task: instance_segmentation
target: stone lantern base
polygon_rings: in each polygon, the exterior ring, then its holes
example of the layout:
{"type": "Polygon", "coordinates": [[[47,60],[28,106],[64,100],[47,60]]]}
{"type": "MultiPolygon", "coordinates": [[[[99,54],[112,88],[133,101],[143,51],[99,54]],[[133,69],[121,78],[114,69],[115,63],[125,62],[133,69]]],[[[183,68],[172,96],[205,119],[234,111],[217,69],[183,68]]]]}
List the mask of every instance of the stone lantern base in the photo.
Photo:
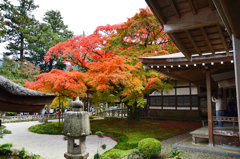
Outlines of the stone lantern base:
{"type": "Polygon", "coordinates": [[[67,152],[65,154],[64,152],[64,157],[67,159],[87,159],[89,155],[90,154],[86,152],[85,154],[71,154],[67,152]]]}

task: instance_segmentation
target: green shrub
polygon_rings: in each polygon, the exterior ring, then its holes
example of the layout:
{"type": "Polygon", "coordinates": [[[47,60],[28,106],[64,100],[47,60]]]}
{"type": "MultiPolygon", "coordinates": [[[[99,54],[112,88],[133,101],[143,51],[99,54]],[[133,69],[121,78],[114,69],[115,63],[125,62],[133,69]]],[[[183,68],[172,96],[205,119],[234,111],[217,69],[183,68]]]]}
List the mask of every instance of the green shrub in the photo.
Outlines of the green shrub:
{"type": "Polygon", "coordinates": [[[10,150],[12,146],[12,144],[10,143],[4,143],[6,144],[2,144],[0,147],[1,149],[0,154],[7,155],[11,155],[11,150],[10,150]]]}
{"type": "Polygon", "coordinates": [[[100,137],[103,137],[104,135],[104,133],[100,131],[98,131],[94,133],[96,134],[100,137]]]}
{"type": "Polygon", "coordinates": [[[144,159],[144,156],[137,150],[133,150],[132,152],[128,154],[127,159],[144,159]]]}
{"type": "Polygon", "coordinates": [[[5,115],[8,116],[17,116],[17,113],[15,112],[6,112],[5,115]]]}
{"type": "Polygon", "coordinates": [[[106,149],[106,146],[108,145],[104,144],[100,147],[102,147],[102,149],[106,149]]]}
{"type": "Polygon", "coordinates": [[[36,155],[34,154],[30,156],[30,159],[40,159],[41,158],[40,155],[36,155]]]}
{"type": "Polygon", "coordinates": [[[46,118],[44,118],[43,121],[44,123],[48,123],[48,119],[46,118]]]}
{"type": "Polygon", "coordinates": [[[94,155],[94,159],[101,159],[100,155],[101,154],[97,153],[94,155]]]}
{"type": "Polygon", "coordinates": [[[26,153],[24,148],[22,148],[19,152],[19,156],[20,158],[25,159],[27,158],[28,153],[26,153]]]}
{"type": "Polygon", "coordinates": [[[143,154],[145,158],[150,159],[152,157],[158,157],[156,156],[160,155],[161,151],[161,145],[160,141],[157,140],[153,138],[148,138],[141,140],[138,145],[138,148],[140,152],[141,153],[143,154]]]}
{"type": "Polygon", "coordinates": [[[9,130],[5,129],[3,131],[4,134],[11,134],[13,133],[9,130]]]}
{"type": "Polygon", "coordinates": [[[169,158],[170,157],[171,158],[178,159],[182,159],[182,154],[180,150],[176,149],[177,150],[171,150],[169,158]]]}
{"type": "Polygon", "coordinates": [[[5,126],[2,125],[0,128],[0,130],[5,129],[5,126]]]}

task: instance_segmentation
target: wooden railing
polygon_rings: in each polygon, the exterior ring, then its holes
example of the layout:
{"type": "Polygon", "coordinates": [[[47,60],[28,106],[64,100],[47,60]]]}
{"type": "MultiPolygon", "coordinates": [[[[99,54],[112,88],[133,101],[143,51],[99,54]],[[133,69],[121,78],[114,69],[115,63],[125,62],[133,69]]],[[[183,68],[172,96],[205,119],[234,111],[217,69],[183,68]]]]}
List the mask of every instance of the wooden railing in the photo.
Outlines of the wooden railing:
{"type": "MultiPolygon", "coordinates": [[[[29,120],[27,121],[34,120],[42,119],[43,117],[49,119],[58,119],[59,117],[59,115],[57,114],[45,114],[44,116],[42,115],[25,115],[19,116],[21,115],[15,116],[5,116],[1,118],[0,119],[3,121],[1,122],[16,121],[22,121],[29,120]]],[[[64,114],[60,116],[62,118],[63,117],[64,119],[64,114]]]]}
{"type": "Polygon", "coordinates": [[[233,124],[233,131],[235,134],[235,123],[238,123],[238,117],[233,117],[219,116],[213,116],[213,121],[217,121],[232,122],[233,124]]]}
{"type": "Polygon", "coordinates": [[[109,110],[96,113],[98,112],[96,112],[91,115],[93,115],[107,117],[122,117],[123,114],[123,117],[127,117],[127,109],[115,109],[113,110],[109,110]]]}

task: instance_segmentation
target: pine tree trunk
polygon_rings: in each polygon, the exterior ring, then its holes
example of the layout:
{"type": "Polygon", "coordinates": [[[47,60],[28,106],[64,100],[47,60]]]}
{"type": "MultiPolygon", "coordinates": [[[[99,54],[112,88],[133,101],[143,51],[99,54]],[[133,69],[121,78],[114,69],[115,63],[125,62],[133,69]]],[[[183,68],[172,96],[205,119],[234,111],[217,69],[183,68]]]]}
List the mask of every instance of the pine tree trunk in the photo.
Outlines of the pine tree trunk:
{"type": "Polygon", "coordinates": [[[24,40],[25,39],[21,38],[21,42],[20,53],[20,61],[23,62],[23,55],[24,47],[23,49],[24,45],[24,40]]]}

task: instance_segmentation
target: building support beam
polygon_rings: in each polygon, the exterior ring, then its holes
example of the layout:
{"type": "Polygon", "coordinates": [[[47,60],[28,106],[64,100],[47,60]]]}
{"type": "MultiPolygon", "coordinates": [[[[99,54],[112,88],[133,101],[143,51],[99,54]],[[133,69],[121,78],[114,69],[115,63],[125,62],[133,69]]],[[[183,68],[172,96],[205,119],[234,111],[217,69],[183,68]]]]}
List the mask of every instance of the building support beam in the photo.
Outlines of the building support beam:
{"type": "Polygon", "coordinates": [[[182,31],[194,29],[207,26],[213,25],[217,25],[224,26],[224,25],[217,11],[216,10],[212,11],[211,12],[209,8],[204,8],[206,9],[203,9],[197,14],[193,16],[192,14],[187,14],[183,16],[179,19],[173,18],[168,21],[163,25],[165,33],[176,33],[182,31]]]}
{"type": "Polygon", "coordinates": [[[210,72],[208,69],[206,72],[206,79],[207,95],[207,103],[208,119],[208,124],[209,140],[209,146],[213,146],[214,145],[213,140],[213,128],[212,113],[212,109],[211,94],[211,79],[210,72]]]}
{"type": "Polygon", "coordinates": [[[202,53],[200,52],[199,48],[193,38],[189,30],[186,30],[185,32],[187,35],[190,41],[197,53],[197,55],[198,53],[200,57],[202,57],[202,53]]]}
{"type": "Polygon", "coordinates": [[[223,32],[221,27],[218,23],[217,28],[220,36],[225,50],[227,54],[228,56],[229,54],[229,50],[226,43],[223,33],[223,32]]]}
{"type": "Polygon", "coordinates": [[[173,2],[173,0],[168,0],[172,9],[174,13],[177,17],[179,19],[180,18],[180,14],[179,14],[175,5],[173,2]]]}
{"type": "MultiPolygon", "coordinates": [[[[239,64],[240,58],[240,38],[236,38],[233,34],[232,36],[233,45],[234,55],[234,65],[235,75],[236,91],[237,104],[235,105],[237,105],[238,121],[238,127],[240,128],[240,62],[239,64]]],[[[239,141],[240,139],[240,134],[239,136],[239,141]]],[[[240,129],[239,130],[239,135],[240,133],[240,129]]]]}
{"type": "Polygon", "coordinates": [[[197,13],[192,1],[193,0],[188,0],[189,5],[191,8],[193,15],[196,15],[197,13]]]}
{"type": "Polygon", "coordinates": [[[207,44],[210,50],[213,55],[214,56],[215,56],[215,52],[211,44],[206,32],[204,28],[202,26],[200,29],[207,44]]]}
{"type": "Polygon", "coordinates": [[[181,41],[180,41],[175,33],[170,33],[168,34],[180,50],[185,56],[189,61],[192,61],[192,56],[191,55],[184,46],[181,41]]]}
{"type": "Polygon", "coordinates": [[[227,89],[223,88],[223,106],[224,110],[227,110],[227,95],[226,90],[227,89]]]}

